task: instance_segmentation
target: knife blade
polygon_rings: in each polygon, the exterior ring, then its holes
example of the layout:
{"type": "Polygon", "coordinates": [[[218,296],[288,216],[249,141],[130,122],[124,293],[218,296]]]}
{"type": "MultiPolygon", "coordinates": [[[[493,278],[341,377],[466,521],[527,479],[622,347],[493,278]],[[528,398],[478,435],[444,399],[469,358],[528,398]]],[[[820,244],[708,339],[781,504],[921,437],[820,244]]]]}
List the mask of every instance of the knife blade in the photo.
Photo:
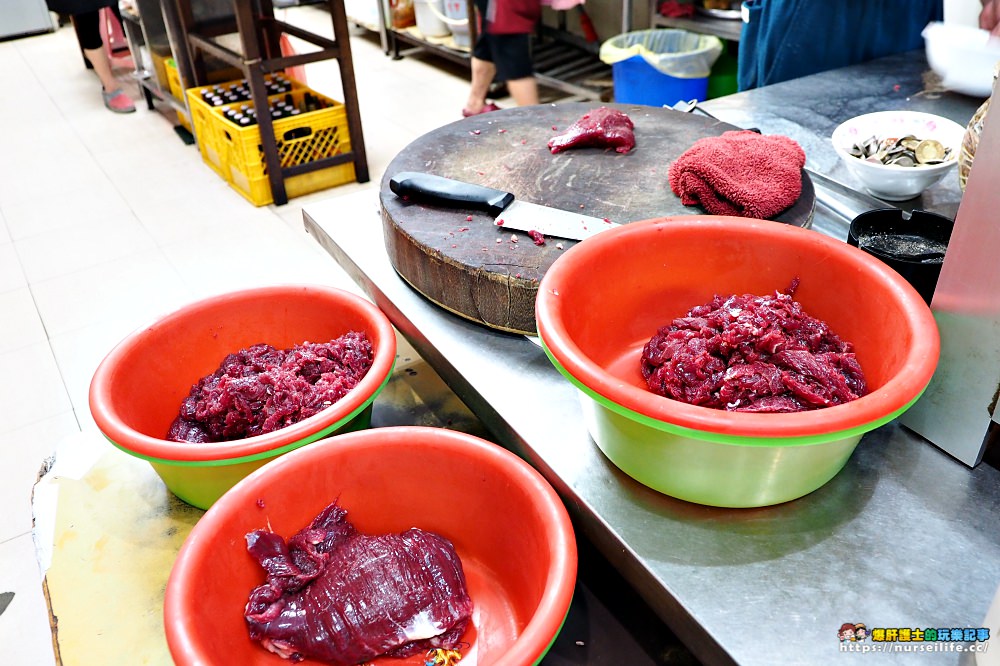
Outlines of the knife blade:
{"type": "Polygon", "coordinates": [[[422,203],[457,209],[467,209],[483,211],[493,216],[495,225],[507,229],[539,232],[543,235],[576,240],[583,240],[603,231],[619,226],[614,222],[574,212],[517,200],[513,193],[421,172],[399,172],[390,178],[390,189],[399,197],[422,203]]]}
{"type": "Polygon", "coordinates": [[[838,216],[849,222],[862,213],[872,210],[890,209],[897,208],[895,205],[877,198],[864,192],[853,189],[824,175],[806,168],[805,170],[812,180],[817,192],[817,202],[825,206],[838,216]]]}

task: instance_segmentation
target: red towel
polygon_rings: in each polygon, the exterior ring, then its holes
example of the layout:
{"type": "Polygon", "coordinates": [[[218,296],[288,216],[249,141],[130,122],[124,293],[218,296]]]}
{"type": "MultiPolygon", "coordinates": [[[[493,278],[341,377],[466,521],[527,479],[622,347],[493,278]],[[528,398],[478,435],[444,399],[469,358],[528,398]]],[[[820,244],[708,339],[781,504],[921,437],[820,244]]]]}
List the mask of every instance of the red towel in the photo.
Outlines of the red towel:
{"type": "Polygon", "coordinates": [[[717,137],[699,139],[669,167],[669,183],[672,191],[680,197],[684,205],[700,205],[711,214],[770,219],[793,205],[801,194],[802,186],[801,172],[805,164],[805,154],[799,144],[789,137],[778,135],[763,135],[748,131],[729,131],[717,137]]]}
{"type": "Polygon", "coordinates": [[[690,3],[682,3],[675,0],[665,0],[659,4],[658,12],[665,17],[680,18],[692,17],[696,11],[694,4],[690,3]]]}

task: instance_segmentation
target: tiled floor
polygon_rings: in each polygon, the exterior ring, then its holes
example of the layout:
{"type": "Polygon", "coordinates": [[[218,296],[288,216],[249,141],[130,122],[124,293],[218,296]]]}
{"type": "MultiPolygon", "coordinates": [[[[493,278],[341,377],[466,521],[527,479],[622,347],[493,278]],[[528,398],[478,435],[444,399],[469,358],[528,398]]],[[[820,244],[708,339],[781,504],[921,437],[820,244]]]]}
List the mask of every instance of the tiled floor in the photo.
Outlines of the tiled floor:
{"type": "MultiPolygon", "coordinates": [[[[310,201],[343,195],[377,183],[390,160],[413,139],[458,117],[468,91],[464,73],[430,58],[410,57],[394,61],[383,54],[376,40],[362,36],[351,39],[372,183],[347,185],[298,199],[282,207],[254,208],[202,163],[196,147],[184,145],[165,116],[140,106],[136,114],[114,115],[102,106],[97,78],[83,67],[73,30],[64,28],[50,34],[0,43],[0,123],[4,137],[0,143],[0,364],[5,374],[0,386],[0,613],[0,664],[53,664],[46,610],[32,538],[31,494],[39,469],[61,440],[95,428],[86,401],[90,376],[107,351],[126,334],[157,315],[203,295],[251,285],[279,282],[316,282],[356,289],[339,267],[302,229],[301,207],[310,201]]],[[[341,99],[335,64],[320,63],[307,66],[307,82],[315,89],[341,99]]],[[[283,10],[286,19],[322,34],[332,34],[328,15],[312,7],[283,10]]],[[[138,93],[126,70],[118,72],[138,101],[138,93]]]]}

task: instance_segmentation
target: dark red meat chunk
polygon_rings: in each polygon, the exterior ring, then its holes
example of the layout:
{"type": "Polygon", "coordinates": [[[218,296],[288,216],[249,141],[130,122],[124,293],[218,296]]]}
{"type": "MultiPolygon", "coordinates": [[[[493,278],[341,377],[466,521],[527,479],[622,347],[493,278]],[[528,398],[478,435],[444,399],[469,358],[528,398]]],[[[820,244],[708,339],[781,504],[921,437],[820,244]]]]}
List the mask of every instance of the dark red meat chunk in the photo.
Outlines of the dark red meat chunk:
{"type": "Polygon", "coordinates": [[[634,127],[632,120],[623,112],[605,107],[601,107],[586,114],[568,128],[566,132],[551,139],[547,145],[553,154],[572,148],[585,147],[613,148],[620,153],[627,153],[635,146],[634,127]]]}
{"type": "Polygon", "coordinates": [[[542,233],[535,230],[529,230],[528,233],[535,245],[540,246],[545,244],[545,237],[542,233]]]}
{"type": "Polygon", "coordinates": [[[211,442],[235,440],[271,432],[303,420],[332,405],[358,384],[371,367],[374,356],[373,346],[363,332],[350,332],[328,343],[304,343],[283,351],[266,344],[258,344],[228,355],[214,373],[199,380],[181,404],[179,414],[170,427],[167,438],[172,441],[211,442]]]}
{"type": "Polygon", "coordinates": [[[244,613],[251,637],[272,652],[295,661],[310,658],[341,666],[355,665],[382,655],[405,657],[436,648],[456,648],[470,621],[472,609],[462,565],[451,543],[442,536],[416,528],[397,534],[375,536],[359,534],[347,519],[347,512],[333,502],[312,523],[287,541],[270,531],[259,530],[246,535],[249,552],[267,573],[267,581],[252,591],[244,613]]]}
{"type": "Polygon", "coordinates": [[[866,394],[866,382],[850,343],[843,341],[823,322],[807,314],[792,297],[796,283],[785,293],[777,292],[772,296],[741,295],[717,296],[710,303],[694,308],[685,316],[660,329],[643,348],[641,368],[650,390],[669,398],[696,405],[732,411],[763,412],[797,412],[845,403],[866,394]]]}

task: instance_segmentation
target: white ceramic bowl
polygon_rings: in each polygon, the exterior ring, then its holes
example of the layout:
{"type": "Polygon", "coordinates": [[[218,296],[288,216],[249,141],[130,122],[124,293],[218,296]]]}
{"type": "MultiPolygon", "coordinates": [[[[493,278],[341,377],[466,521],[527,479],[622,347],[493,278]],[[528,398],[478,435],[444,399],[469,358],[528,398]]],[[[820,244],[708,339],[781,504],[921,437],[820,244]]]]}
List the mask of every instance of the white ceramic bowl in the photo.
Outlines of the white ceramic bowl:
{"type": "Polygon", "coordinates": [[[838,126],[832,134],[833,146],[849,170],[872,195],[888,201],[901,201],[913,198],[941,180],[957,163],[965,130],[961,125],[943,117],[921,112],[899,110],[870,113],[852,118],[838,126]],[[853,156],[849,152],[853,145],[874,136],[881,140],[887,137],[900,137],[912,134],[920,139],[934,139],[951,149],[948,159],[940,164],[908,167],[869,162],[853,156]]]}
{"type": "Polygon", "coordinates": [[[932,22],[923,30],[927,60],[933,71],[941,77],[943,87],[967,95],[985,98],[991,96],[997,64],[1000,60],[1000,39],[990,36],[988,31],[970,26],[932,22]]]}

